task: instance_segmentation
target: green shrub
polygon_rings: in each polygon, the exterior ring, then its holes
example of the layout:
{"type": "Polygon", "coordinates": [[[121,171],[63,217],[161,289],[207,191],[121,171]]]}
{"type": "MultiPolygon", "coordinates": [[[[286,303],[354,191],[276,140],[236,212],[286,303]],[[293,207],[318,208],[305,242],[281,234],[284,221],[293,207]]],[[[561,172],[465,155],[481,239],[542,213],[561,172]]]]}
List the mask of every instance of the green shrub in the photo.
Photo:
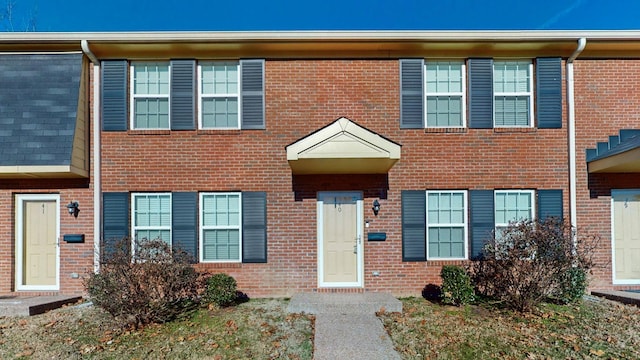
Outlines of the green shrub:
{"type": "Polygon", "coordinates": [[[135,241],[134,247],[135,251],[130,251],[132,247],[131,240],[126,238],[115,242],[115,247],[103,252],[99,272],[89,274],[84,283],[86,289],[92,302],[116,318],[120,319],[124,325],[129,325],[136,328],[152,323],[161,323],[170,321],[197,307],[198,283],[198,275],[185,254],[171,249],[169,245],[160,239],[135,241]]]}
{"type": "Polygon", "coordinates": [[[462,267],[450,265],[444,265],[441,271],[442,284],[441,289],[442,302],[446,304],[450,304],[458,306],[470,303],[475,300],[475,293],[470,278],[462,267]]]}
{"type": "Polygon", "coordinates": [[[566,304],[574,302],[582,298],[585,293],[588,284],[587,279],[587,273],[584,269],[577,267],[573,267],[559,277],[560,279],[558,289],[552,297],[562,303],[566,304]]]}
{"type": "Polygon", "coordinates": [[[219,273],[211,276],[206,280],[206,288],[203,297],[203,301],[209,304],[214,304],[222,307],[231,305],[237,300],[237,285],[236,281],[233,277],[223,273],[219,273]]]}

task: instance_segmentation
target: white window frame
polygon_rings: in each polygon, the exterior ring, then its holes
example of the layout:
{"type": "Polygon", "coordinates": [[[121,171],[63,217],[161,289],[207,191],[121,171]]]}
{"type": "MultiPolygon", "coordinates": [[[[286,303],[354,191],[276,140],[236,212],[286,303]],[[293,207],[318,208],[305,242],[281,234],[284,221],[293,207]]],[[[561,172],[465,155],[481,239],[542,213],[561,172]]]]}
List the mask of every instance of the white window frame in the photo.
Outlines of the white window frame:
{"type": "Polygon", "coordinates": [[[529,75],[528,84],[529,92],[498,92],[494,89],[492,100],[493,104],[493,125],[497,128],[532,128],[534,125],[534,85],[533,80],[534,76],[533,71],[533,63],[532,59],[496,59],[493,64],[493,79],[495,79],[496,67],[496,63],[522,63],[527,62],[529,75]],[[529,110],[528,114],[529,120],[527,125],[500,125],[496,124],[496,110],[495,101],[496,97],[525,97],[526,95],[529,99],[529,110]]]}
{"type": "Polygon", "coordinates": [[[464,60],[448,59],[432,59],[430,60],[425,60],[423,65],[424,79],[424,90],[425,92],[423,101],[424,103],[424,122],[425,128],[466,128],[466,64],[464,60]],[[427,85],[427,65],[430,63],[461,63],[461,92],[429,92],[427,85]],[[427,99],[430,97],[444,97],[447,96],[460,96],[461,100],[461,125],[451,126],[432,126],[428,125],[428,103],[427,99]]]}
{"type": "Polygon", "coordinates": [[[240,61],[228,59],[230,60],[211,60],[199,62],[197,68],[197,79],[198,87],[197,85],[198,96],[197,94],[198,102],[198,128],[205,130],[235,130],[241,128],[241,121],[242,117],[241,110],[242,109],[240,91],[241,93],[241,68],[240,61]],[[235,63],[237,67],[237,79],[238,89],[237,93],[211,94],[202,92],[203,83],[202,66],[205,65],[215,64],[217,63],[235,63]],[[238,105],[238,124],[234,127],[205,127],[203,123],[203,99],[226,98],[230,97],[236,97],[238,105]]]}
{"type": "MultiPolygon", "coordinates": [[[[536,205],[535,190],[525,189],[505,189],[503,190],[494,190],[494,217],[495,221],[494,228],[497,233],[499,229],[503,229],[509,226],[509,222],[505,223],[498,223],[496,214],[497,208],[497,201],[496,201],[498,194],[504,194],[517,193],[519,194],[526,193],[530,194],[531,204],[531,218],[526,220],[536,220],[536,205]]],[[[520,219],[516,219],[516,221],[520,221],[520,219]]]]}
{"type": "MultiPolygon", "coordinates": [[[[161,239],[166,242],[167,242],[170,248],[172,247],[172,239],[173,235],[172,228],[172,210],[172,195],[170,192],[150,193],[142,193],[131,193],[131,224],[132,248],[135,253],[135,246],[137,241],[139,241],[136,236],[136,231],[140,230],[144,231],[149,230],[158,230],[162,231],[169,230],[169,239],[161,239]],[[135,222],[136,210],[136,198],[146,196],[166,196],[169,195],[169,225],[161,226],[136,226],[135,222]]],[[[146,239],[149,240],[155,240],[153,239],[146,239]]]]}
{"type": "Polygon", "coordinates": [[[171,65],[169,61],[135,61],[130,63],[130,116],[130,129],[137,130],[171,130],[171,103],[170,99],[171,87],[171,65]],[[141,65],[143,64],[166,64],[168,68],[168,72],[169,76],[168,81],[168,90],[167,94],[135,94],[135,69],[136,65],[141,65]],[[167,99],[168,109],[168,126],[166,127],[153,128],[141,127],[135,127],[135,99],[167,99]]]}
{"type": "Polygon", "coordinates": [[[468,201],[468,192],[465,190],[428,190],[426,193],[426,210],[425,215],[426,229],[426,238],[427,260],[464,260],[468,259],[469,253],[468,222],[468,212],[469,208],[468,201]],[[464,253],[463,257],[442,257],[430,256],[429,251],[429,228],[434,227],[459,227],[462,225],[464,229],[463,232],[464,240],[463,238],[464,253]],[[459,223],[444,223],[432,224],[428,221],[429,213],[429,194],[443,194],[441,193],[459,194],[459,193],[463,194],[463,203],[464,207],[463,212],[463,224],[459,223]]]}
{"type": "Polygon", "coordinates": [[[242,214],[243,210],[242,205],[242,192],[204,192],[199,194],[199,263],[241,263],[242,261],[243,246],[242,221],[242,214]],[[212,195],[237,195],[239,204],[239,221],[237,226],[204,226],[204,197],[212,195]],[[204,260],[204,234],[205,230],[225,230],[227,229],[237,229],[239,232],[239,255],[238,259],[220,260],[204,260]]]}

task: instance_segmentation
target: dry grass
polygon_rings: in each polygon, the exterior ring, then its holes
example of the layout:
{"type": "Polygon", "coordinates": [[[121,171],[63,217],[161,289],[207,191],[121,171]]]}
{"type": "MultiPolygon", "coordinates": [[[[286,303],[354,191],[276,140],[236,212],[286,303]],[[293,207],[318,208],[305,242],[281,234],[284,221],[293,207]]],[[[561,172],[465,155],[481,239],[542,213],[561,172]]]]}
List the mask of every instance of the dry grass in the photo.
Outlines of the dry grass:
{"type": "Polygon", "coordinates": [[[404,314],[380,314],[396,348],[405,359],[611,359],[640,359],[640,309],[608,301],[591,298],[577,305],[563,306],[544,304],[533,314],[522,314],[498,308],[490,304],[473,305],[459,308],[431,303],[421,298],[403,299],[404,314]]]}
{"type": "Polygon", "coordinates": [[[230,308],[209,310],[203,309],[184,319],[161,325],[153,325],[138,331],[123,330],[109,315],[94,307],[71,307],[55,310],[45,314],[31,317],[11,318],[0,318],[0,359],[26,358],[35,359],[252,359],[311,359],[313,348],[313,317],[286,313],[287,300],[259,299],[230,308]]]}

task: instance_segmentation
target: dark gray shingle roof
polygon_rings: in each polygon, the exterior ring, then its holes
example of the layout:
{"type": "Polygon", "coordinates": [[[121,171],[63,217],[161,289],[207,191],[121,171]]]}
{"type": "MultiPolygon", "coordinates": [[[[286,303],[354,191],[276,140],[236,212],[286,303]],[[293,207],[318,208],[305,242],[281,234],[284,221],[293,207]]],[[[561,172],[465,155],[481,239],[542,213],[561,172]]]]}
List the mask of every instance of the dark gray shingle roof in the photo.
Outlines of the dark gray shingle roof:
{"type": "Polygon", "coordinates": [[[77,113],[82,67],[82,54],[0,54],[0,166],[33,165],[70,165],[77,113]]]}

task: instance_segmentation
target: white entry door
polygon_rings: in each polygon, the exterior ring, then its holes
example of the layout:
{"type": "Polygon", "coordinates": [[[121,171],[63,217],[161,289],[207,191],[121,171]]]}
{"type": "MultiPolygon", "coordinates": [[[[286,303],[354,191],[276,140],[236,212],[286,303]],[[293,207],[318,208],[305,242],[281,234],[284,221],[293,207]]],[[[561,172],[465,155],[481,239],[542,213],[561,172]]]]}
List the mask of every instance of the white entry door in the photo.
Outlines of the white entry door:
{"type": "Polygon", "coordinates": [[[640,190],[620,190],[616,191],[612,191],[612,230],[614,267],[613,272],[614,276],[613,281],[616,284],[640,284],[640,190]]]}
{"type": "Polygon", "coordinates": [[[363,275],[362,208],[362,194],[354,192],[320,192],[318,198],[318,204],[317,208],[318,216],[318,279],[319,287],[361,287],[363,275]]]}
{"type": "Polygon", "coordinates": [[[55,194],[27,194],[16,196],[16,290],[59,290],[59,248],[58,244],[59,230],[59,196],[55,194]]]}

